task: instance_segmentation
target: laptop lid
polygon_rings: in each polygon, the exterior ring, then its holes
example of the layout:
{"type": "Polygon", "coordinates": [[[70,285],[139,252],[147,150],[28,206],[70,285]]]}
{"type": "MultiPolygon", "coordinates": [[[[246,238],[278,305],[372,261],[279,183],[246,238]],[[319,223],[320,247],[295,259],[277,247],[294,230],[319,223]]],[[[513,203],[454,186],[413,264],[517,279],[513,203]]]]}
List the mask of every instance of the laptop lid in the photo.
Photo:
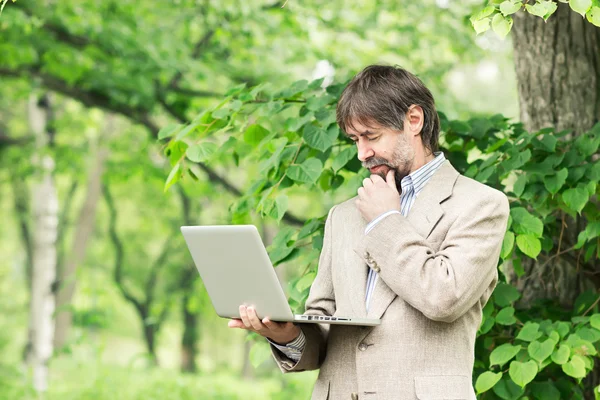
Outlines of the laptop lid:
{"type": "Polygon", "coordinates": [[[223,225],[221,226],[182,226],[181,230],[188,248],[216,311],[219,316],[227,318],[239,318],[239,305],[254,305],[260,318],[268,317],[275,321],[293,321],[294,318],[281,285],[257,229],[254,225],[223,225]]]}

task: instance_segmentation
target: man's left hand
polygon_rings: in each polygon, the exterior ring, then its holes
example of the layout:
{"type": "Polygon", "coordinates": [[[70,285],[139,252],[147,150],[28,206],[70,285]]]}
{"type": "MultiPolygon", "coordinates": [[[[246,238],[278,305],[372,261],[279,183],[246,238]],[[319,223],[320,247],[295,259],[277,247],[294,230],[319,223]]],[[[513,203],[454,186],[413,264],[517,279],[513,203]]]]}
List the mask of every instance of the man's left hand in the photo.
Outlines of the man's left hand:
{"type": "Polygon", "coordinates": [[[400,195],[396,187],[394,176],[394,170],[390,169],[387,174],[385,182],[381,176],[374,174],[363,180],[363,187],[358,189],[358,197],[356,204],[363,217],[368,222],[370,222],[380,215],[388,211],[395,210],[400,211],[400,195]]]}

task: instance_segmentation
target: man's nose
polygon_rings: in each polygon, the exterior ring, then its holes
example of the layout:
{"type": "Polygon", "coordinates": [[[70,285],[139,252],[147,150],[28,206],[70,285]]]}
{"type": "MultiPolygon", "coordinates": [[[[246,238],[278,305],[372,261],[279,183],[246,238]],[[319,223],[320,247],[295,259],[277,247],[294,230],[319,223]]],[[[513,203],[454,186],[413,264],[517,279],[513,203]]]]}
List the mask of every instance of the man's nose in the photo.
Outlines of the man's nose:
{"type": "Polygon", "coordinates": [[[374,156],[374,152],[370,146],[365,142],[361,143],[363,144],[359,143],[357,144],[358,150],[358,159],[362,162],[374,156]]]}

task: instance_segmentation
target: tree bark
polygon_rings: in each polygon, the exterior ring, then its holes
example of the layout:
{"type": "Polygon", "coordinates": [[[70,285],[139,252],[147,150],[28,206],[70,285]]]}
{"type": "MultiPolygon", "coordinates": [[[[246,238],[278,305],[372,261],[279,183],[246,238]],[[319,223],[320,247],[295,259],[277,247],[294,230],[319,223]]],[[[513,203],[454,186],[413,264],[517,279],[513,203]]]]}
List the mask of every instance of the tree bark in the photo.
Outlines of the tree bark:
{"type": "MultiPolygon", "coordinates": [[[[199,336],[197,310],[189,310],[189,301],[194,295],[193,291],[195,282],[198,278],[198,274],[193,262],[182,269],[180,280],[180,287],[183,293],[181,307],[184,327],[183,330],[181,344],[181,359],[180,368],[182,372],[195,372],[197,367],[195,361],[197,354],[197,344],[199,336]]],[[[181,186],[177,187],[181,199],[183,219],[182,221],[184,225],[193,225],[192,210],[191,202],[181,186]]]]}
{"type": "Polygon", "coordinates": [[[72,313],[70,305],[75,291],[76,275],[77,266],[84,261],[87,246],[94,227],[96,210],[101,193],[101,182],[105,163],[109,153],[106,147],[102,145],[102,138],[114,130],[114,116],[108,114],[107,120],[92,167],[89,177],[85,200],[80,210],[76,226],[71,250],[68,254],[66,264],[59,270],[57,300],[57,311],[54,342],[55,348],[60,348],[65,345],[67,337],[72,325],[72,313]]]}
{"type": "MultiPolygon", "coordinates": [[[[570,10],[569,5],[559,2],[557,11],[545,23],[541,18],[522,12],[516,14],[512,34],[520,107],[521,120],[528,131],[535,132],[543,128],[551,127],[558,131],[568,130],[572,132],[568,137],[585,133],[600,120],[600,30],[578,14],[570,10]]],[[[578,294],[588,289],[599,290],[598,284],[591,281],[584,272],[595,266],[582,267],[574,256],[557,257],[554,261],[545,263],[549,256],[541,254],[537,262],[531,261],[525,268],[526,273],[520,280],[513,277],[514,283],[523,294],[522,304],[530,304],[537,299],[556,299],[564,307],[571,307],[578,294]]],[[[577,242],[577,234],[582,221],[560,216],[566,225],[562,243],[555,243],[555,248],[568,249],[577,242]]],[[[600,364],[596,363],[593,373],[585,381],[586,398],[593,398],[592,389],[600,383],[600,364]]]]}
{"type": "Polygon", "coordinates": [[[58,221],[58,202],[57,193],[52,172],[54,168],[54,161],[51,156],[42,151],[48,144],[52,144],[53,132],[51,128],[52,113],[49,95],[44,95],[38,99],[32,95],[29,102],[29,118],[31,129],[36,135],[37,159],[33,163],[39,163],[39,173],[40,177],[33,190],[33,213],[34,217],[33,254],[32,285],[30,307],[30,318],[29,337],[31,344],[31,351],[27,359],[33,369],[33,385],[36,391],[44,393],[47,389],[48,364],[53,352],[52,342],[53,332],[53,314],[55,307],[55,302],[53,286],[56,274],[56,244],[58,221]]]}
{"type": "Polygon", "coordinates": [[[515,14],[515,22],[513,28],[514,57],[517,77],[521,120],[529,131],[533,131],[546,127],[553,127],[559,131],[567,129],[579,134],[588,130],[600,119],[600,28],[596,27],[570,9],[567,4],[558,3],[558,10],[545,23],[541,18],[522,12],[515,14]]]}
{"type": "MultiPolygon", "coordinates": [[[[193,280],[188,280],[186,284],[187,286],[183,288],[184,290],[181,306],[184,326],[181,343],[181,365],[180,367],[182,372],[195,372],[197,368],[195,360],[197,355],[197,351],[198,329],[197,330],[198,321],[197,314],[189,310],[188,305],[191,295],[191,290],[193,280]]],[[[194,268],[193,264],[191,267],[194,268]]]]}

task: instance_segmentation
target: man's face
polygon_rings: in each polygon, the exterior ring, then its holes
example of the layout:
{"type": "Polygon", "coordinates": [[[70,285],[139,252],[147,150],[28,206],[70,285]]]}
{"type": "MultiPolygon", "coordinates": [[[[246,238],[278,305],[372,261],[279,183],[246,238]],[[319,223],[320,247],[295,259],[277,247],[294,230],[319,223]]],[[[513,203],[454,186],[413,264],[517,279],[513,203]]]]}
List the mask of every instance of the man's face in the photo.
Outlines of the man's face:
{"type": "Polygon", "coordinates": [[[357,122],[353,123],[354,128],[348,128],[348,135],[357,145],[358,153],[358,157],[364,167],[370,170],[372,174],[376,174],[380,176],[385,180],[386,176],[390,169],[395,170],[395,179],[397,188],[400,189],[400,183],[402,179],[409,174],[415,157],[415,152],[412,144],[409,140],[406,133],[389,128],[383,127],[377,124],[372,124],[365,126],[357,122]]]}

